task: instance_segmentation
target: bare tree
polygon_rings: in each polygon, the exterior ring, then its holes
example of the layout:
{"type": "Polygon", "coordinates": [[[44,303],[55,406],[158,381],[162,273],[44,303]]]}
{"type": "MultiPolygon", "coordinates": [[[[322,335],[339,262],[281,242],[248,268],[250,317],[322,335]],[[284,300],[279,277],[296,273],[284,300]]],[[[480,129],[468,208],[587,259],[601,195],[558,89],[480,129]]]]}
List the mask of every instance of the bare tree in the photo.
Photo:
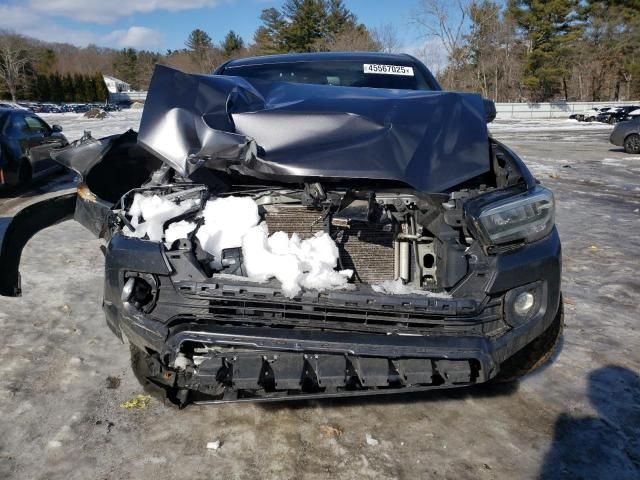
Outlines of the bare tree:
{"type": "Polygon", "coordinates": [[[401,45],[396,26],[391,23],[385,23],[373,29],[372,34],[373,39],[379,46],[379,50],[386,53],[397,53],[400,51],[401,45]]]}
{"type": "Polygon", "coordinates": [[[13,103],[17,100],[16,94],[19,86],[23,84],[26,77],[26,68],[29,63],[29,58],[27,50],[25,49],[24,38],[19,35],[10,33],[0,32],[0,78],[4,83],[11,96],[13,103]]]}
{"type": "Polygon", "coordinates": [[[438,38],[445,49],[450,61],[457,67],[463,63],[464,55],[464,38],[470,0],[421,0],[412,14],[412,20],[422,31],[424,38],[438,38]]]}
{"type": "Polygon", "coordinates": [[[447,61],[446,54],[443,50],[442,45],[439,39],[433,39],[426,42],[418,48],[412,53],[418,58],[437,76],[442,76],[446,69],[447,65],[447,61]]]}

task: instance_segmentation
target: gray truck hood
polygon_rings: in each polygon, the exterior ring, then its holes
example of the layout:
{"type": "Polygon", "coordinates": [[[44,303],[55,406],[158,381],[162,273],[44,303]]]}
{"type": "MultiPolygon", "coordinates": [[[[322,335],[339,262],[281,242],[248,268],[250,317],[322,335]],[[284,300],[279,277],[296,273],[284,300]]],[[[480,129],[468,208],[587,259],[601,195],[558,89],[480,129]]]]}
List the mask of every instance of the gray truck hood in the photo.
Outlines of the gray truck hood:
{"type": "Polygon", "coordinates": [[[489,145],[484,104],[480,95],[437,91],[413,91],[256,81],[232,76],[187,74],[165,66],[157,66],[150,84],[137,141],[184,176],[202,167],[261,178],[288,182],[341,179],[398,180],[422,192],[441,192],[488,171],[490,167],[489,145]]]}

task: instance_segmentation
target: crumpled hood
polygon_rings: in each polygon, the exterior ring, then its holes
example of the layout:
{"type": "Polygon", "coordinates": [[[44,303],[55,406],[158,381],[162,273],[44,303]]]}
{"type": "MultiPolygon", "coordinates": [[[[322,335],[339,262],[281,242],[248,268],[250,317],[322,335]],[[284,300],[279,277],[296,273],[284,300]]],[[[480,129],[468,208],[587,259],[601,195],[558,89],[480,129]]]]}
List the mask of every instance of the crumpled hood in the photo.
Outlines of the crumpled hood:
{"type": "Polygon", "coordinates": [[[256,81],[232,76],[187,74],[165,66],[157,66],[149,88],[138,136],[138,142],[185,176],[203,166],[219,170],[281,181],[300,181],[308,179],[367,179],[400,181],[422,192],[440,192],[488,171],[490,167],[489,148],[484,105],[480,95],[437,91],[413,91],[256,81]]]}

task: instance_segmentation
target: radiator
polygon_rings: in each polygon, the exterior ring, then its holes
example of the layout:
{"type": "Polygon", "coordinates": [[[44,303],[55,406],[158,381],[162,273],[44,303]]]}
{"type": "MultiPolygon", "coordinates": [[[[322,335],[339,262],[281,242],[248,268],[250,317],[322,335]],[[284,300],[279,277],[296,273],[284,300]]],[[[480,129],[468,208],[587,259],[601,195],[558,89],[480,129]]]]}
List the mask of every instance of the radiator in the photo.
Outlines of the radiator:
{"type": "MultiPolygon", "coordinates": [[[[332,227],[331,235],[336,241],[340,254],[340,269],[353,269],[355,273],[354,277],[356,282],[369,283],[378,283],[385,280],[393,280],[394,272],[393,239],[393,232],[386,230],[384,225],[364,222],[353,222],[350,228],[346,229],[332,227]]],[[[264,217],[270,232],[283,231],[290,235],[296,232],[302,239],[311,237],[315,233],[323,230],[322,212],[313,208],[309,208],[299,205],[267,205],[263,207],[266,212],[264,217]]]]}

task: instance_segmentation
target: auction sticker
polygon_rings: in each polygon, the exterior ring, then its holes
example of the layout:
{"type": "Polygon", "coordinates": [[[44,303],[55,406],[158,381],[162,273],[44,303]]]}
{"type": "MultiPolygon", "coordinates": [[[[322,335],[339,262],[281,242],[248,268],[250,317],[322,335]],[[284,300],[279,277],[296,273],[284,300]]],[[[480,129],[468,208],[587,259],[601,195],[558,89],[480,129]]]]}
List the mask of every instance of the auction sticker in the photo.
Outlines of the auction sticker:
{"type": "Polygon", "coordinates": [[[414,72],[412,67],[408,66],[391,65],[375,64],[364,64],[364,73],[375,74],[386,74],[393,75],[410,76],[414,76],[414,72]]]}

